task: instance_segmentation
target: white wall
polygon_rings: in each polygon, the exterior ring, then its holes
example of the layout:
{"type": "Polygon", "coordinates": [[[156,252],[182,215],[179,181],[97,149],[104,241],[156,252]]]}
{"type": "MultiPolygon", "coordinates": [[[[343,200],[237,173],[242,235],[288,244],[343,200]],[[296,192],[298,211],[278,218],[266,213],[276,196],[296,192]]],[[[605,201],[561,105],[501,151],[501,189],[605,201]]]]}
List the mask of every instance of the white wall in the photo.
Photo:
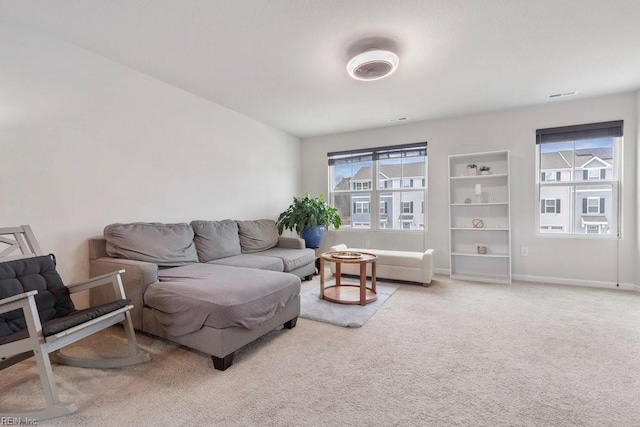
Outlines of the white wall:
{"type": "Polygon", "coordinates": [[[7,22],[0,22],[0,227],[31,224],[43,249],[56,254],[62,278],[70,283],[88,277],[87,238],[101,234],[108,223],[140,221],[188,222],[194,219],[241,219],[274,218],[290,204],[293,195],[300,193],[300,140],[273,128],[64,42],[7,22]]]}
{"type": "Polygon", "coordinates": [[[508,149],[511,153],[512,247],[514,279],[543,280],[560,283],[593,284],[614,287],[617,280],[627,288],[637,282],[638,272],[636,266],[638,257],[636,225],[637,221],[636,206],[637,124],[639,120],[637,109],[639,96],[634,92],[610,96],[581,100],[553,102],[538,106],[432,121],[427,121],[308,139],[303,140],[303,190],[313,194],[328,193],[326,152],[424,141],[428,141],[429,170],[428,175],[428,231],[424,233],[406,234],[386,231],[370,232],[333,231],[325,240],[323,249],[339,241],[362,248],[369,239],[371,247],[413,250],[436,249],[435,265],[440,271],[449,269],[449,251],[447,191],[447,155],[508,149]],[[538,208],[535,190],[535,129],[542,128],[624,119],[624,138],[622,240],[602,240],[537,236],[535,227],[538,208]],[[529,247],[529,256],[523,257],[519,253],[522,246],[529,247]]]}

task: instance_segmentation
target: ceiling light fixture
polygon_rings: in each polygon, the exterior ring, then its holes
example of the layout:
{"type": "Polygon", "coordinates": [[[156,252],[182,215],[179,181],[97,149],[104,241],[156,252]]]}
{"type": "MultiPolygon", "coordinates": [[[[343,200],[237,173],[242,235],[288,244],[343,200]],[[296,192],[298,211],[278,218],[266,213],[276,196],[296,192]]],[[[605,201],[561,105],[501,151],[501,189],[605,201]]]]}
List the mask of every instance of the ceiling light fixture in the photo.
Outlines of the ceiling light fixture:
{"type": "Polygon", "coordinates": [[[378,80],[390,75],[396,70],[399,62],[399,57],[393,52],[385,50],[374,49],[366,51],[355,56],[347,63],[347,70],[350,76],[355,79],[365,81],[369,81],[378,80]]]}

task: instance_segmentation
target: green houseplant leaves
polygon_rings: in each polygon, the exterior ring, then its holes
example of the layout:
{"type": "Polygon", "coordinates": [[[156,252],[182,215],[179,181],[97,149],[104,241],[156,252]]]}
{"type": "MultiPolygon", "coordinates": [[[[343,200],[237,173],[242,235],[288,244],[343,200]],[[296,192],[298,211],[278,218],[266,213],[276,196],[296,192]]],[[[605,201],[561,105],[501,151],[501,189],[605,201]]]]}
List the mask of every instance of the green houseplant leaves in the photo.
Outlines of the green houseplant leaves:
{"type": "Polygon", "coordinates": [[[279,234],[282,234],[285,229],[294,230],[299,233],[306,227],[324,226],[326,228],[332,224],[337,230],[341,224],[341,220],[336,208],[329,206],[324,200],[322,194],[315,198],[312,198],[307,194],[302,198],[294,197],[294,202],[283,212],[278,216],[277,225],[279,234]]]}

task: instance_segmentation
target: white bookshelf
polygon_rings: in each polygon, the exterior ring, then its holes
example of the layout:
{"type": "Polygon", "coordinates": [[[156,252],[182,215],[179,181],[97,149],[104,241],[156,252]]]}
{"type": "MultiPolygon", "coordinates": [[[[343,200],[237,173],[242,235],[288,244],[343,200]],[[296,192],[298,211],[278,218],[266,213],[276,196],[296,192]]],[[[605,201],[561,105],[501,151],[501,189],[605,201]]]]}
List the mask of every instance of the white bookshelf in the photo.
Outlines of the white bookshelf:
{"type": "Polygon", "coordinates": [[[511,283],[510,177],[509,151],[488,152],[453,155],[449,155],[449,205],[450,239],[450,277],[456,279],[500,283],[511,283]],[[467,167],[470,164],[490,167],[489,174],[470,175],[467,167]],[[486,245],[486,253],[479,253],[478,244],[486,245]],[[482,227],[474,227],[474,219],[483,221],[482,227]]]}

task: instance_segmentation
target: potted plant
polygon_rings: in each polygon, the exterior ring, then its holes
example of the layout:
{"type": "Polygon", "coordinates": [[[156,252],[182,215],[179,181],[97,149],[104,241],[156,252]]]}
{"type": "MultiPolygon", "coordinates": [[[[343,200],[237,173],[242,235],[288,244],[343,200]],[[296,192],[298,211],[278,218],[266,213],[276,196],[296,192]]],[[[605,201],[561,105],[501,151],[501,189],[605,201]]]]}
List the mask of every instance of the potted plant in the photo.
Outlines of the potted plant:
{"type": "Polygon", "coordinates": [[[488,166],[480,166],[479,169],[482,175],[488,175],[490,170],[490,167],[488,166]]]}
{"type": "Polygon", "coordinates": [[[477,165],[474,163],[467,165],[467,169],[468,175],[477,175],[477,165]]]}
{"type": "Polygon", "coordinates": [[[294,197],[294,202],[284,211],[278,216],[277,225],[279,234],[282,234],[285,229],[294,230],[305,240],[307,248],[318,248],[323,238],[325,229],[332,224],[337,230],[341,224],[341,219],[336,208],[329,206],[324,200],[322,194],[313,199],[307,194],[302,198],[294,197]]]}

